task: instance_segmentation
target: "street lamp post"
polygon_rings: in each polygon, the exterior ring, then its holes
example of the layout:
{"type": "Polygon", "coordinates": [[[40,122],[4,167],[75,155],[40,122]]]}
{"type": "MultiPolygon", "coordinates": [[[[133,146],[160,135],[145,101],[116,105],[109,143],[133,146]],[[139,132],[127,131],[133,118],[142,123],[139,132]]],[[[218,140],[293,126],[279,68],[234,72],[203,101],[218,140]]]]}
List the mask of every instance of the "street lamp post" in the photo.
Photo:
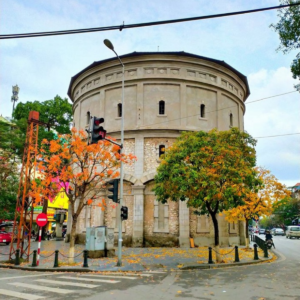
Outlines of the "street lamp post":
{"type": "Polygon", "coordinates": [[[11,100],[13,103],[13,109],[12,113],[14,112],[15,104],[16,101],[18,101],[18,94],[20,89],[19,88],[17,84],[16,86],[13,86],[12,89],[13,96],[12,94],[11,100]]]}
{"type": "MultiPolygon", "coordinates": [[[[124,175],[123,166],[123,162],[121,159],[120,172],[120,197],[119,208],[119,212],[117,216],[118,220],[118,259],[117,266],[122,266],[122,227],[121,212],[121,208],[123,204],[123,179],[124,175]]],[[[121,104],[122,104],[121,125],[121,150],[120,154],[122,154],[124,150],[123,151],[124,139],[124,79],[125,75],[124,70],[124,65],[122,61],[114,49],[114,47],[110,40],[106,39],[105,38],[104,43],[108,48],[114,52],[122,66],[122,99],[121,104]]]]}

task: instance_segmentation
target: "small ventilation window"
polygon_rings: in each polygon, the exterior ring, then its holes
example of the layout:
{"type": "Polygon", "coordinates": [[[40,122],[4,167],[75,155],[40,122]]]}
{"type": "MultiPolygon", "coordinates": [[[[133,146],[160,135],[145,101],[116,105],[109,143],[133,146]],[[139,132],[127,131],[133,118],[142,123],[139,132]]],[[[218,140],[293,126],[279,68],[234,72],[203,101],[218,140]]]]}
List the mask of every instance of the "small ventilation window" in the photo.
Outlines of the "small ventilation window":
{"type": "Polygon", "coordinates": [[[89,125],[90,123],[90,118],[91,116],[89,110],[86,115],[86,124],[89,125]]]}
{"type": "Polygon", "coordinates": [[[200,116],[201,118],[205,118],[205,106],[206,105],[202,104],[200,106],[200,116]]]}
{"type": "Polygon", "coordinates": [[[165,154],[165,145],[160,145],[159,148],[159,157],[160,157],[165,154]]]}
{"type": "Polygon", "coordinates": [[[118,117],[122,117],[122,105],[120,102],[118,105],[118,117]]]}
{"type": "Polygon", "coordinates": [[[165,103],[162,99],[160,102],[159,100],[159,115],[164,115],[165,113],[165,103]]]}
{"type": "Polygon", "coordinates": [[[233,115],[231,112],[229,118],[230,116],[230,127],[234,126],[233,125],[233,115]]]}

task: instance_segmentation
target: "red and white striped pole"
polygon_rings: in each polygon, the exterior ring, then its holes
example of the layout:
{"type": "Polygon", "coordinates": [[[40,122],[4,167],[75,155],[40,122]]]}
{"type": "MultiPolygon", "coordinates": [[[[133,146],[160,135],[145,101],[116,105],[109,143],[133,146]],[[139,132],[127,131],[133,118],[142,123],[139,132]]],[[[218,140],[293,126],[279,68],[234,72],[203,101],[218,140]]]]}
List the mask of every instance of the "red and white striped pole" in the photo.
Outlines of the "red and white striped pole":
{"type": "Polygon", "coordinates": [[[40,252],[41,245],[42,231],[42,227],[39,227],[39,231],[38,242],[38,246],[37,255],[38,253],[37,258],[37,266],[39,266],[40,252]]]}

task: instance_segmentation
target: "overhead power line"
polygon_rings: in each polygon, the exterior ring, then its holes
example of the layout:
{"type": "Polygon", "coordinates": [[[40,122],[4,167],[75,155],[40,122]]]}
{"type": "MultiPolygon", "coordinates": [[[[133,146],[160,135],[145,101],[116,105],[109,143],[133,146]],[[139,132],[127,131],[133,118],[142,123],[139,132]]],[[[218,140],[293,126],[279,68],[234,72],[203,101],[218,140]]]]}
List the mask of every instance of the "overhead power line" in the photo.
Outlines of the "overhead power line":
{"type": "Polygon", "coordinates": [[[0,35],[0,39],[13,39],[20,38],[39,37],[59,35],[74,34],[105,31],[119,30],[143,27],[155,26],[176,23],[192,21],[208,19],[218,18],[245,14],[254,13],[271,10],[278,9],[300,5],[300,1],[296,3],[294,3],[283,5],[268,7],[256,9],[248,10],[226,13],[210,15],[202,16],[187,18],[166,20],[160,21],[142,23],[130,24],[125,26],[124,21],[122,25],[100,27],[81,29],[65,30],[57,31],[37,32],[33,33],[13,34],[8,34],[0,35]]]}
{"type": "Polygon", "coordinates": [[[288,94],[298,92],[296,91],[292,91],[284,93],[271,96],[255,100],[251,101],[250,101],[244,104],[250,104],[256,102],[261,101],[272,98],[288,94]]]}
{"type": "Polygon", "coordinates": [[[264,138],[268,138],[277,137],[284,136],[295,135],[299,135],[300,133],[286,133],[288,134],[284,134],[276,135],[268,136],[254,137],[255,139],[264,138]]]}
{"type": "MultiPolygon", "coordinates": [[[[178,120],[190,118],[199,116],[199,113],[192,115],[190,115],[185,117],[181,117],[159,122],[148,124],[142,125],[139,127],[144,128],[148,129],[147,128],[147,127],[160,124],[167,123],[174,121],[178,121],[178,120]]],[[[289,92],[288,92],[271,96],[255,100],[244,103],[247,104],[251,104],[255,102],[261,101],[276,97],[288,94],[298,92],[296,91],[291,91],[289,92]]],[[[235,106],[237,105],[231,105],[233,106],[228,106],[220,109],[210,110],[211,111],[206,111],[206,114],[219,111],[228,109],[237,107],[235,106]]]]}

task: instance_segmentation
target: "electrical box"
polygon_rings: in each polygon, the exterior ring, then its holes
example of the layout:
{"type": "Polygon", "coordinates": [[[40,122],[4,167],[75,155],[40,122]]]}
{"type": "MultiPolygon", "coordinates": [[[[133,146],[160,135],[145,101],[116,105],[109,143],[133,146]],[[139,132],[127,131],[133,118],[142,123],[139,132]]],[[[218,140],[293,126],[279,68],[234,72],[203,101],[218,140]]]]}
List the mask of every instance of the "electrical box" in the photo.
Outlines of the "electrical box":
{"type": "Polygon", "coordinates": [[[86,228],[86,250],[90,250],[92,251],[99,250],[103,250],[107,249],[108,250],[113,249],[114,243],[114,229],[112,228],[108,228],[105,226],[101,226],[97,227],[90,227],[86,228]]]}

